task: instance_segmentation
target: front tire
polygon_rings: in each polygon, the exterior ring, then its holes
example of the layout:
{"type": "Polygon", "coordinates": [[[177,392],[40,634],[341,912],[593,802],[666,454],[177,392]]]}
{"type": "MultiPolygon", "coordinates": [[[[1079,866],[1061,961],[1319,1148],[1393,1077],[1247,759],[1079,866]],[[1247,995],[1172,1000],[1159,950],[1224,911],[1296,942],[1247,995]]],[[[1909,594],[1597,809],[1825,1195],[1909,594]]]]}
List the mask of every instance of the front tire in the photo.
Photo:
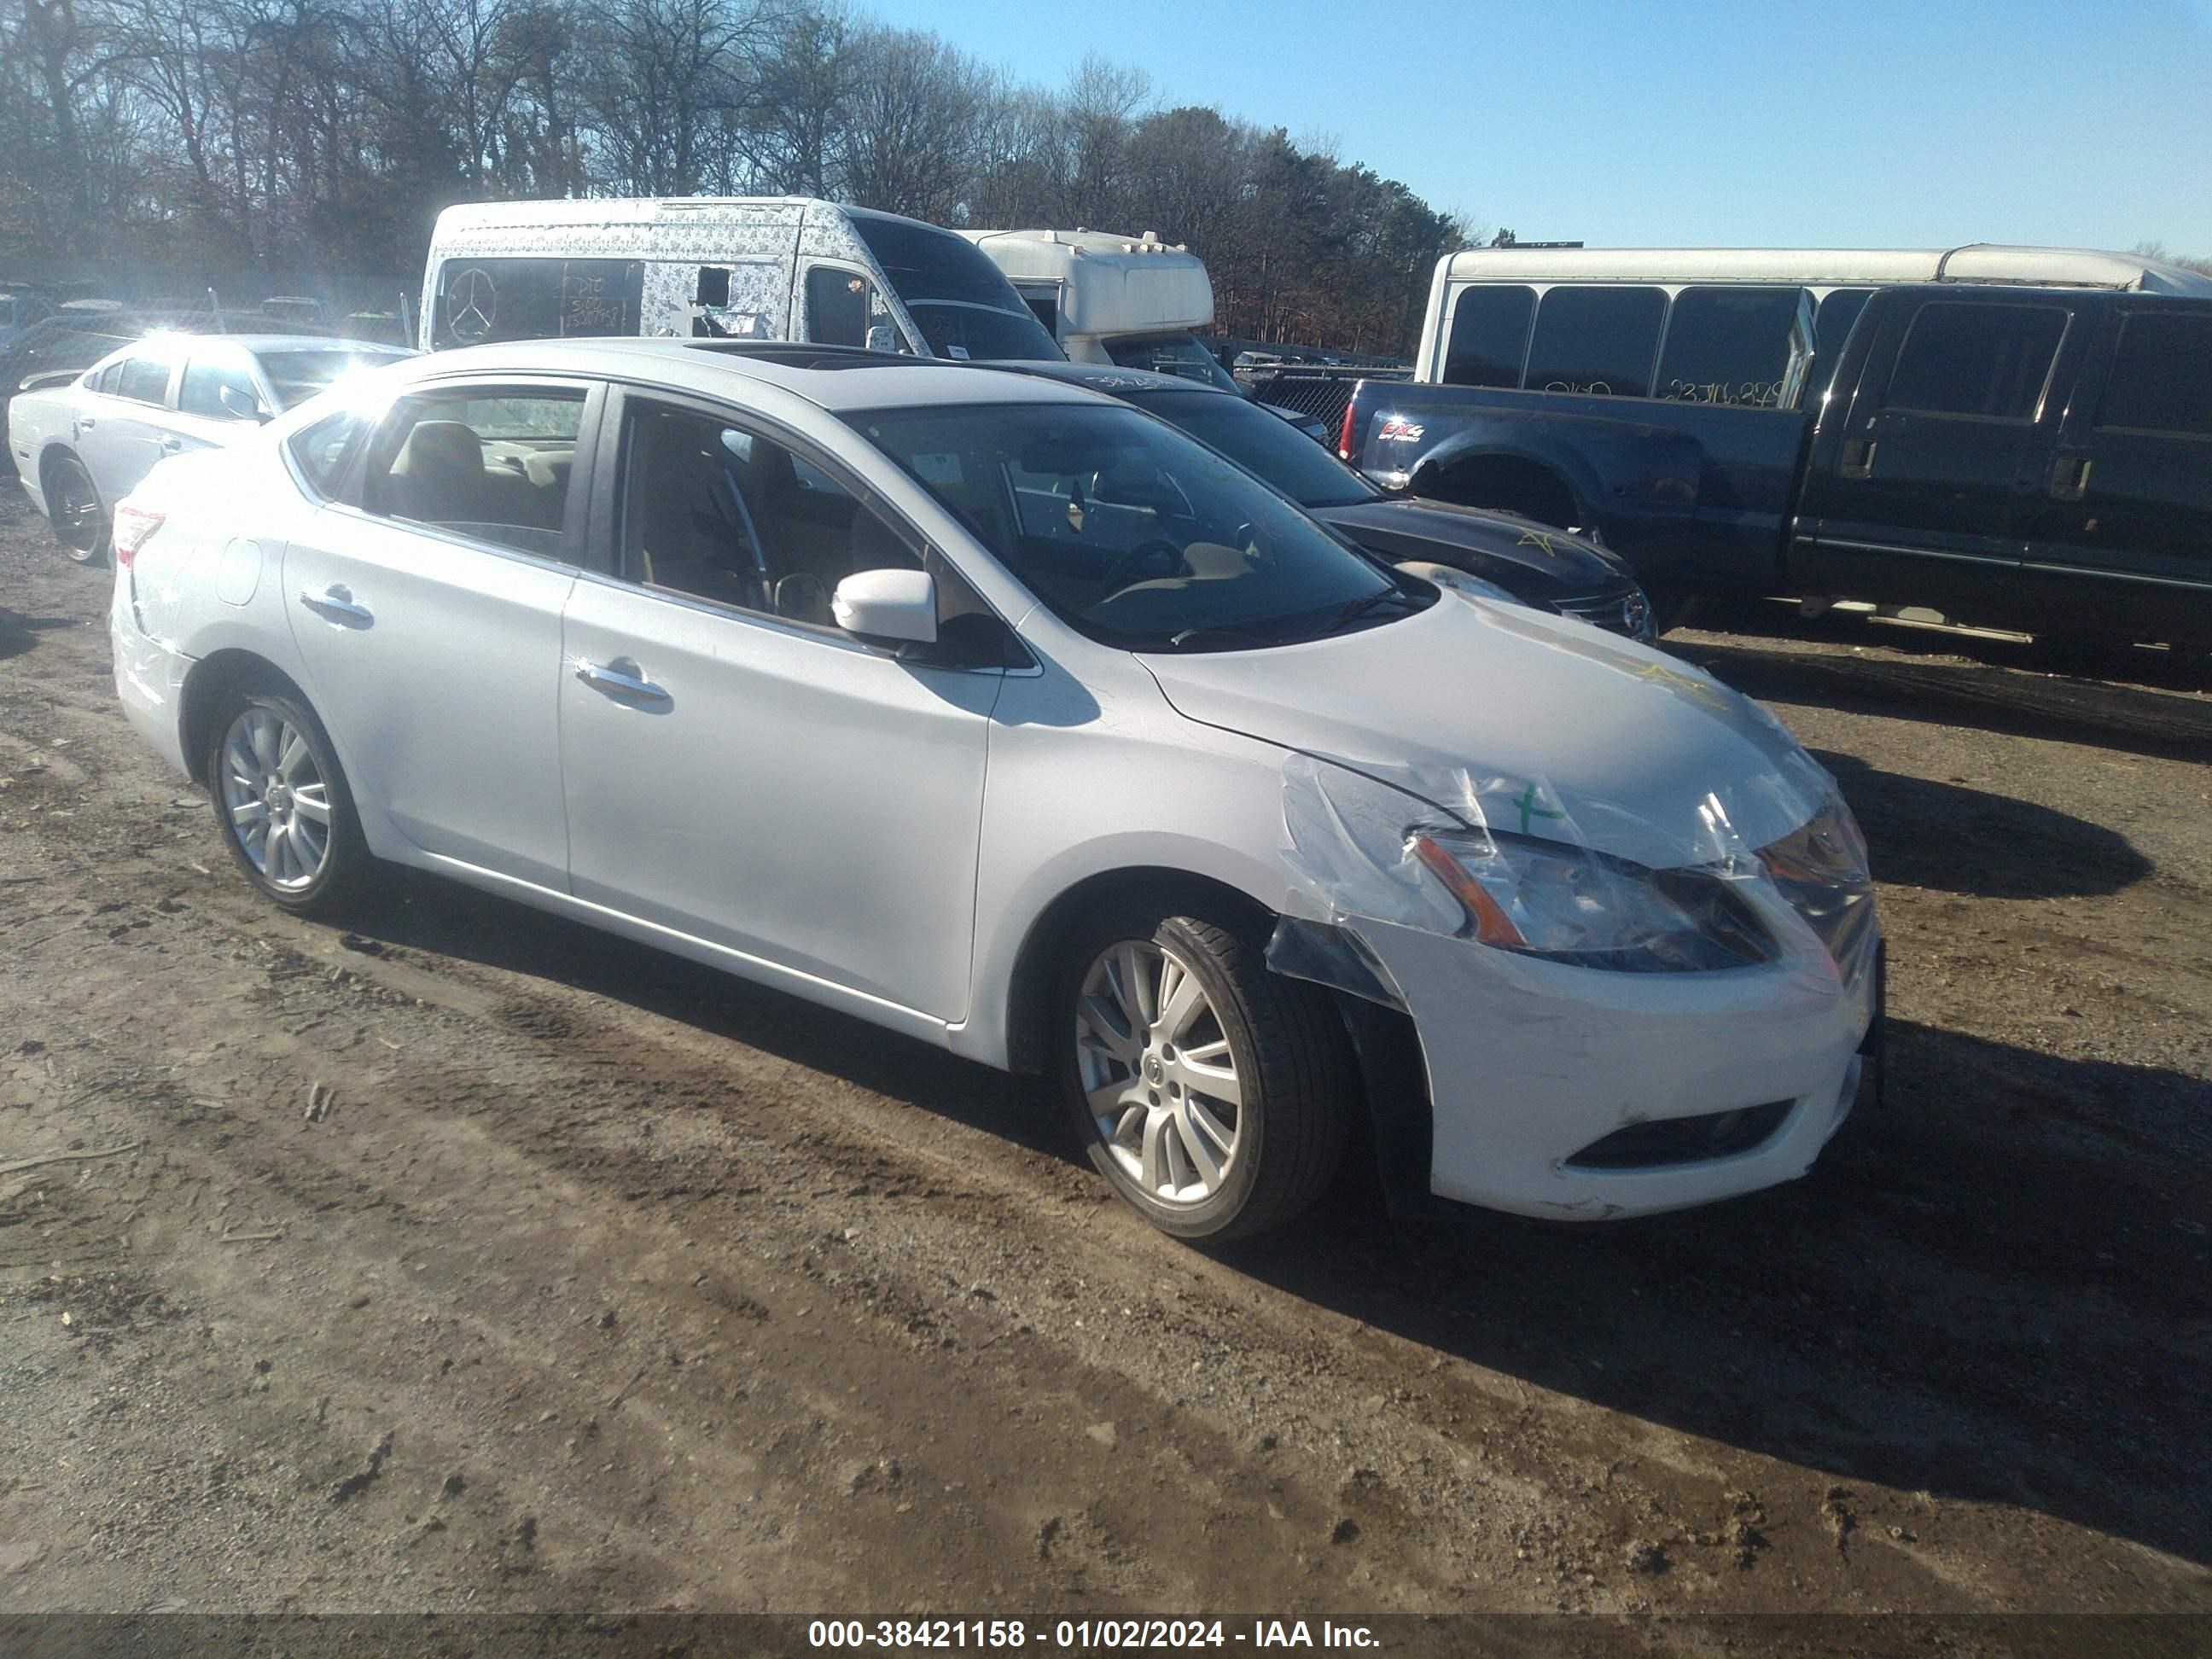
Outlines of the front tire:
{"type": "Polygon", "coordinates": [[[219,831],[240,872],[263,896],[286,910],[300,914],[325,913],[350,898],[365,879],[372,862],[343,775],[320,721],[305,704],[276,691],[243,690],[228,694],[210,726],[215,734],[206,768],[219,831]]]}
{"type": "Polygon", "coordinates": [[[1186,1240],[1218,1242],[1260,1232],[1288,1221],[1319,1198],[1340,1165],[1352,1115],[1352,1066],[1340,1020],[1323,991],[1274,975],[1264,964],[1262,944],[1247,932],[1165,909],[1094,917],[1076,929],[1063,956],[1054,1023],[1060,1090],[1091,1159],[1121,1197],[1160,1231],[1186,1240]]]}
{"type": "Polygon", "coordinates": [[[64,455],[49,465],[45,483],[49,520],[68,557],[78,564],[91,565],[101,562],[109,544],[110,522],[88,473],[74,456],[64,455]]]}

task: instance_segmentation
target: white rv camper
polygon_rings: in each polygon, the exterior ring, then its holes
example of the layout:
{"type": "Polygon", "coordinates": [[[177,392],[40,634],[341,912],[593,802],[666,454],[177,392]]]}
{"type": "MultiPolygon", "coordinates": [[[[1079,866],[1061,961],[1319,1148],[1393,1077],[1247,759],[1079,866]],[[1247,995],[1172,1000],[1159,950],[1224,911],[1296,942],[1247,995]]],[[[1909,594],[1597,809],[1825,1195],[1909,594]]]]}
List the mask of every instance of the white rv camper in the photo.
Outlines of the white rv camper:
{"type": "Polygon", "coordinates": [[[1001,270],[1072,361],[1155,370],[1239,390],[1191,331],[1212,323],[1214,295],[1203,261],[1182,245],[1166,245],[1149,230],[1139,238],[1085,230],[1018,229],[961,231],[1001,270]]]}
{"type": "Polygon", "coordinates": [[[960,235],[914,220],[811,198],[681,198],[483,203],[453,206],[439,216],[425,269],[419,338],[424,350],[519,338],[626,335],[792,339],[951,359],[1056,360],[1061,354],[997,267],[960,235]]]}

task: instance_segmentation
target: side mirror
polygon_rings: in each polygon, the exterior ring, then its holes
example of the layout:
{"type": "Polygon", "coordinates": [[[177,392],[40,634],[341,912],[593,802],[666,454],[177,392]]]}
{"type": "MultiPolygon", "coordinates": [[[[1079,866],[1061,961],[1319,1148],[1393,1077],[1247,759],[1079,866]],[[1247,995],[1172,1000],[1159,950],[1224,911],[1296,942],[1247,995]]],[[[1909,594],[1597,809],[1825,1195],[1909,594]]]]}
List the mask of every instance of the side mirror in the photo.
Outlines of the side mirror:
{"type": "Polygon", "coordinates": [[[219,402],[227,413],[234,418],[254,420],[265,422],[269,417],[256,398],[252,394],[234,386],[226,385],[220,387],[218,393],[219,402]]]}
{"type": "Polygon", "coordinates": [[[880,568],[854,573],[838,582],[832,600],[832,614],[840,629],[858,639],[878,645],[934,644],[938,637],[936,590],[933,577],[925,571],[895,568],[880,568]]]}

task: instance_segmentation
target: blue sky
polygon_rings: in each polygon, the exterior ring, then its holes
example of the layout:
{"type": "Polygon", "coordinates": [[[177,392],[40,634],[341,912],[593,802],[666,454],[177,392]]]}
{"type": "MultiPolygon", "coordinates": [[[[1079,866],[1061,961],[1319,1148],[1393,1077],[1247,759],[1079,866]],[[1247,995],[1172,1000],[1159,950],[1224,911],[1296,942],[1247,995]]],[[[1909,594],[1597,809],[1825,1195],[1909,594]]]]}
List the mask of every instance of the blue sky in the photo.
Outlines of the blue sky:
{"type": "Polygon", "coordinates": [[[2180,252],[2212,256],[2212,0],[1814,4],[1674,0],[1407,0],[1389,6],[1316,0],[1119,0],[1077,7],[1017,0],[857,0],[862,12],[927,29],[1026,80],[1054,85],[1091,50],[1145,69],[1163,102],[1212,104],[1232,116],[1335,139],[1339,155],[1405,181],[1432,203],[1530,239],[1579,239],[1595,244],[1929,246],[1977,240],[2123,248],[2151,239],[2180,252]]]}

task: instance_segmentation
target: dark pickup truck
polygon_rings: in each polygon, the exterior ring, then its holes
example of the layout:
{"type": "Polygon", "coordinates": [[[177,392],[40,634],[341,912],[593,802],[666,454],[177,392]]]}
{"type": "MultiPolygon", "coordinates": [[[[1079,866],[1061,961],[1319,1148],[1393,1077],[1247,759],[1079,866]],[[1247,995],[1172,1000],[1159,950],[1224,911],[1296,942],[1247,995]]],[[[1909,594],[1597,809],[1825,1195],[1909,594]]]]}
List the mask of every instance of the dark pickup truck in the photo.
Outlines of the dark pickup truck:
{"type": "Polygon", "coordinates": [[[1386,487],[1596,531],[1633,565],[1665,620],[1679,621],[1698,594],[1728,592],[1926,608],[1956,623],[2212,650],[2212,300],[2128,292],[1946,283],[1876,289],[1829,365],[1810,356],[1811,327],[1802,326],[1778,407],[1370,380],[1358,386],[1342,418],[1339,453],[1386,487]]]}

